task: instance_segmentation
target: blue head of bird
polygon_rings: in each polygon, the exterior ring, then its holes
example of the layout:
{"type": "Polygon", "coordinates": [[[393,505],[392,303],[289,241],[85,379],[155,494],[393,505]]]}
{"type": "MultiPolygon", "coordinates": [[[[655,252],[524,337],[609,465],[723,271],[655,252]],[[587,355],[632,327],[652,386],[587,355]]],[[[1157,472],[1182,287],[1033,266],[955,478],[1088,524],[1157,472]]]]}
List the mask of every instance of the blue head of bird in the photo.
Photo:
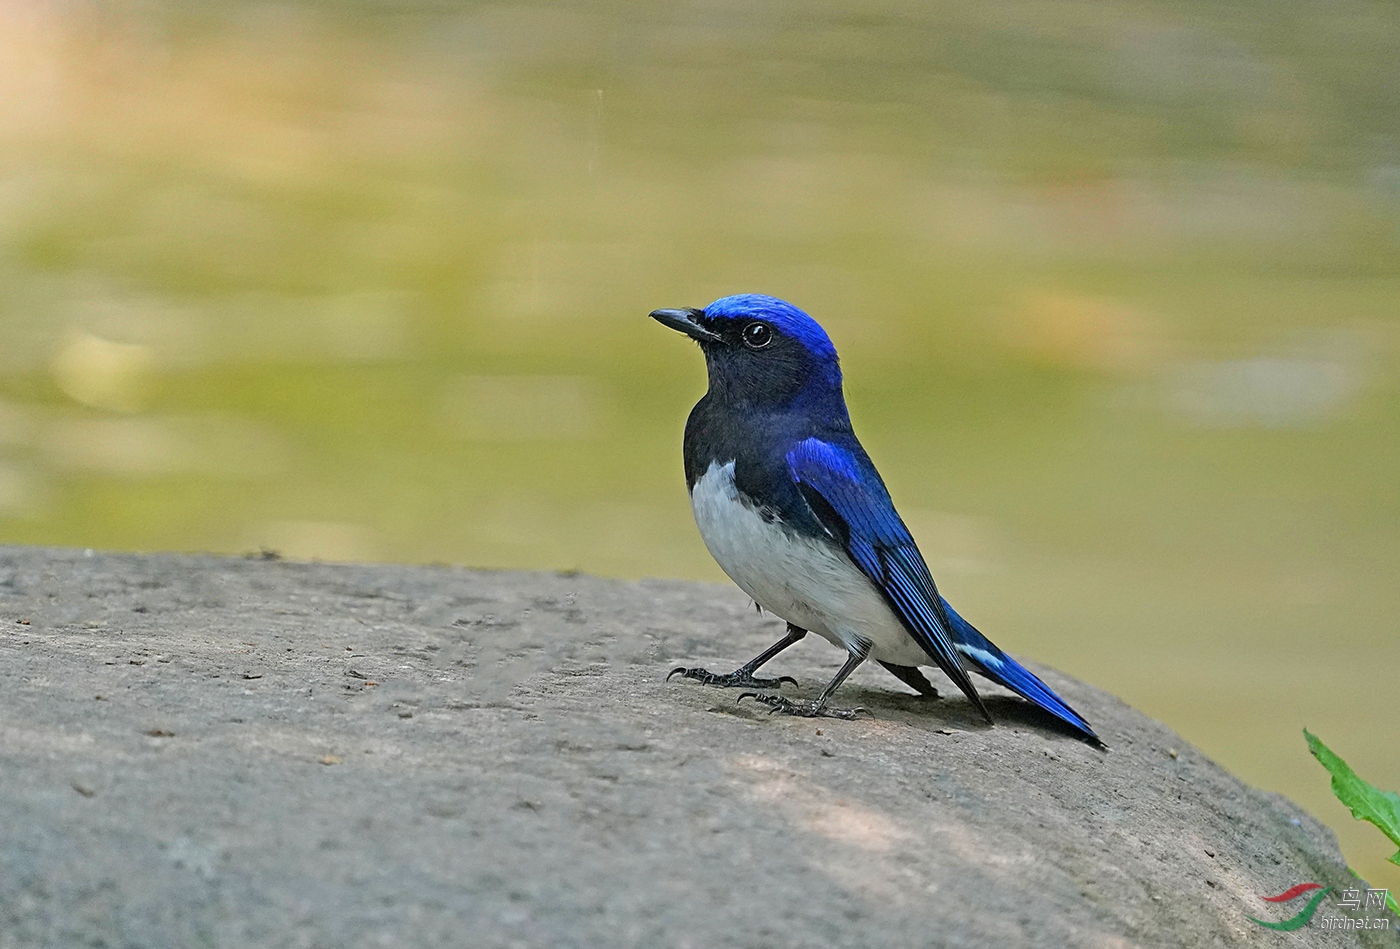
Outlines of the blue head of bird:
{"type": "Polygon", "coordinates": [[[835,348],[821,325],[797,307],[774,297],[758,294],[741,294],[720,298],[705,308],[663,309],[651,312],[652,318],[697,340],[706,358],[710,398],[739,407],[777,410],[808,404],[833,403],[844,411],[841,373],[835,348]]]}

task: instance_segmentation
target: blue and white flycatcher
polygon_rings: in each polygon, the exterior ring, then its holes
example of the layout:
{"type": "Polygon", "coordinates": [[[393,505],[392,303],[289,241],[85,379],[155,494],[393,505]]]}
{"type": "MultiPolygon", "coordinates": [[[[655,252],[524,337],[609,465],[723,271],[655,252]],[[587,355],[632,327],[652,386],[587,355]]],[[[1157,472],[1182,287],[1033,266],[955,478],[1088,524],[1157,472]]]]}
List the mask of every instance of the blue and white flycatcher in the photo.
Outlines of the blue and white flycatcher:
{"type": "Polygon", "coordinates": [[[829,707],[830,696],[863,661],[874,660],[923,695],[937,694],[918,666],[940,667],[990,723],[991,717],[968,673],[977,672],[1043,708],[1084,740],[1100,744],[1090,725],[1035,676],[982,635],[941,597],[915,541],[896,511],[884,483],[854,433],[844,399],[836,349],[819,324],[793,305],[766,295],[746,294],[721,298],[704,309],[658,309],[649,315],[697,341],[706,358],[709,389],[689,415],[684,434],[684,467],[695,519],[707,548],[726,574],[761,607],[788,622],[785,637],[729,675],[682,667],[671,672],[712,685],[774,690],[791,677],[759,678],[753,675],[762,665],[812,631],[845,650],[848,659],[815,701],[794,701],[777,694],[749,693],[778,713],[852,718],[858,710],[829,707]]]}

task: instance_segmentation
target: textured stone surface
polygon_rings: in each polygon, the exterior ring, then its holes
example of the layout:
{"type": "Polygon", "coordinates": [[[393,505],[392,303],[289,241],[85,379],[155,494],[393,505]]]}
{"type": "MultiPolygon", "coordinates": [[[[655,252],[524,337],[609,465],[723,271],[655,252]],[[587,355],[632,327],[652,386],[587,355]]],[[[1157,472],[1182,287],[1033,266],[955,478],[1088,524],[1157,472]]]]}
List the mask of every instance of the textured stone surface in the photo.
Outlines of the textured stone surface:
{"type": "MultiPolygon", "coordinates": [[[[1303,880],[1346,883],[1344,864],[1328,831],[1283,799],[1247,788],[1167,730],[1105,694],[1038,666],[1037,670],[1093,722],[1112,749],[1102,753],[1056,731],[1018,700],[990,692],[997,728],[982,726],[959,695],[924,701],[878,668],[860,671],[840,697],[873,713],[854,722],[773,717],[735,693],[662,678],[678,662],[730,669],[778,637],[780,625],[726,586],[390,566],[347,566],[174,556],[85,556],[79,552],[0,547],[0,947],[697,946],[1338,946],[1362,944],[1357,934],[1263,931],[1245,917],[1291,915],[1259,899],[1303,880]]],[[[813,695],[839,662],[835,650],[810,638],[773,663],[813,695]]]]}

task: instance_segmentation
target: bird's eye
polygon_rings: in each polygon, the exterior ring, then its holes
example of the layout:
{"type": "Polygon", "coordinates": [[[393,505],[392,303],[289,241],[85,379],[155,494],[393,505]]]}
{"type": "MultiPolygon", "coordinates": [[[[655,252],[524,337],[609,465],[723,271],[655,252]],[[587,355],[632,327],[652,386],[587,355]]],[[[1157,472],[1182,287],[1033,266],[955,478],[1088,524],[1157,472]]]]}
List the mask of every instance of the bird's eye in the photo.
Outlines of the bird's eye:
{"type": "Polygon", "coordinates": [[[762,322],[751,322],[742,330],[742,340],[749,349],[762,349],[772,342],[773,335],[769,326],[762,322]]]}

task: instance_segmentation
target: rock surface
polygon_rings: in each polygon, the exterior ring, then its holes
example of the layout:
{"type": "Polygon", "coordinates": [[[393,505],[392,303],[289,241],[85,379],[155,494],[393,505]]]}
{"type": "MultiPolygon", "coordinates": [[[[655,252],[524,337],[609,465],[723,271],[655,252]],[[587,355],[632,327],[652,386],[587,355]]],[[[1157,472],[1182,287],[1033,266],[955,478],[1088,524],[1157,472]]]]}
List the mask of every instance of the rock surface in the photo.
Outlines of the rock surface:
{"type": "MultiPolygon", "coordinates": [[[[998,727],[986,728],[943,679],[943,700],[921,699],[877,667],[860,671],[838,696],[873,713],[854,722],[775,717],[735,693],[663,678],[679,662],[727,671],[777,638],[782,627],[726,586],[436,568],[358,566],[0,548],[0,947],[694,946],[1045,947],[1397,945],[1394,934],[1266,931],[1245,918],[1284,919],[1298,909],[1260,900],[1300,882],[1349,883],[1331,833],[1287,801],[1246,787],[1166,729],[1105,694],[1040,666],[1036,670],[1094,723],[1111,748],[1101,752],[1062,734],[1018,700],[988,687],[998,727]]],[[[841,657],[811,638],[774,662],[813,695],[841,657]]]]}

